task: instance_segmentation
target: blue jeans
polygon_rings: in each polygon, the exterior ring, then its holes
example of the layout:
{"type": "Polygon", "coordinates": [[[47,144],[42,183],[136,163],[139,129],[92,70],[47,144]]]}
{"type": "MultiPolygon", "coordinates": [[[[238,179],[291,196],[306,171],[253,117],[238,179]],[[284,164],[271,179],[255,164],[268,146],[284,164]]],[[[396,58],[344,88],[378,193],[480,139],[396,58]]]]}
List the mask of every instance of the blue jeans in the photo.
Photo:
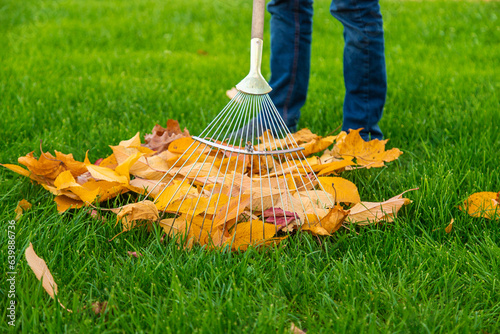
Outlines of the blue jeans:
{"type": "MultiPolygon", "coordinates": [[[[365,140],[378,138],[382,139],[383,135],[377,123],[381,119],[386,97],[387,86],[384,47],[383,24],[378,0],[333,0],[330,7],[330,13],[344,25],[344,80],[346,92],[343,109],[343,121],[342,130],[363,128],[360,134],[365,140]]],[[[300,116],[300,110],[306,100],[310,71],[310,63],[312,32],[313,0],[272,0],[267,7],[271,15],[271,78],[269,83],[273,90],[269,94],[289,129],[294,133],[300,116]]],[[[324,120],[331,123],[333,120],[324,120]]]]}

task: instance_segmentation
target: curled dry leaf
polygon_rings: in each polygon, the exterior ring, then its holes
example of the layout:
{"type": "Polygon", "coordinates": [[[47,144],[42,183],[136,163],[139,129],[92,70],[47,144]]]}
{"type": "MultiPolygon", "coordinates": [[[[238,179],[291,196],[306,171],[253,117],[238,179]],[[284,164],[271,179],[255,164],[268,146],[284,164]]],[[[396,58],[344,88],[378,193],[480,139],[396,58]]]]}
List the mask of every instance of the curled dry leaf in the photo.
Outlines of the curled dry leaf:
{"type": "Polygon", "coordinates": [[[232,99],[237,95],[238,91],[235,87],[230,88],[232,89],[226,91],[226,96],[230,99],[232,99]]]}
{"type": "Polygon", "coordinates": [[[104,314],[106,310],[108,303],[109,302],[105,301],[103,302],[96,302],[92,303],[92,311],[97,315],[104,314]]]}
{"type": "Polygon", "coordinates": [[[454,219],[455,218],[452,218],[450,223],[449,224],[445,229],[446,234],[447,233],[451,233],[453,227],[454,219]]]}
{"type": "MultiPolygon", "coordinates": [[[[58,293],[58,289],[53,277],[49,270],[47,265],[45,261],[39,257],[34,250],[31,242],[25,251],[25,256],[28,264],[36,276],[38,280],[42,281],[42,285],[46,292],[47,292],[53,300],[58,293]]],[[[73,312],[71,310],[66,308],[60,301],[59,303],[62,307],[69,312],[73,312]]]]}
{"type": "Polygon", "coordinates": [[[350,207],[350,212],[346,219],[350,223],[361,225],[367,225],[379,222],[381,221],[392,222],[396,216],[397,212],[405,205],[411,203],[411,200],[402,197],[406,192],[419,189],[414,189],[408,190],[384,202],[362,202],[358,203],[351,208],[350,207]]]}
{"type": "Polygon", "coordinates": [[[19,201],[15,210],[16,215],[15,219],[16,221],[19,220],[23,213],[24,212],[28,210],[32,207],[32,204],[27,201],[28,200],[22,199],[24,200],[19,201]]]}
{"type": "Polygon", "coordinates": [[[179,124],[176,120],[169,119],[167,123],[165,128],[157,124],[155,126],[152,130],[152,134],[145,134],[145,146],[159,153],[166,151],[171,143],[177,139],[184,137],[191,137],[188,131],[185,127],[184,131],[181,131],[179,124]]]}
{"type": "Polygon", "coordinates": [[[276,225],[279,230],[287,226],[300,217],[295,213],[289,212],[290,211],[285,211],[280,208],[269,208],[262,213],[262,217],[263,217],[266,223],[271,223],[276,225]]]}
{"type": "Polygon", "coordinates": [[[140,256],[144,256],[140,253],[135,252],[137,251],[127,251],[127,254],[133,257],[138,258],[140,256]]]}
{"type": "Polygon", "coordinates": [[[350,211],[346,211],[339,205],[338,205],[328,211],[327,215],[320,220],[311,224],[305,224],[301,227],[303,231],[307,231],[315,235],[319,235],[328,236],[337,231],[342,225],[350,211]]]}
{"type": "Polygon", "coordinates": [[[302,330],[293,323],[292,322],[290,330],[291,334],[306,334],[306,332],[302,330]]]}
{"type": "Polygon", "coordinates": [[[469,196],[467,200],[465,200],[463,205],[458,207],[461,211],[467,212],[470,216],[475,217],[480,217],[490,219],[500,219],[500,210],[499,199],[500,193],[490,192],[479,192],[469,196]]]}

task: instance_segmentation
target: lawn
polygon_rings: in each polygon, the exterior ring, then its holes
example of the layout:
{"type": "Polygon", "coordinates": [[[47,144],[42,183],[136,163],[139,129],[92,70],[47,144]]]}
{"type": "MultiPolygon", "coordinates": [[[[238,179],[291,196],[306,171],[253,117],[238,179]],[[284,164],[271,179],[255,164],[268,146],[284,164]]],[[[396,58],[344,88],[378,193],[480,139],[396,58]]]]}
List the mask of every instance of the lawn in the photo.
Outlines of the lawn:
{"type": "MultiPolygon", "coordinates": [[[[103,222],[80,210],[58,214],[51,193],[4,168],[0,169],[1,262],[4,274],[0,287],[2,306],[0,332],[200,333],[287,333],[292,323],[310,333],[397,333],[499,333],[500,329],[500,222],[470,217],[456,208],[472,193],[480,191],[500,191],[500,1],[411,1],[381,0],[384,19],[389,92],[381,127],[391,147],[399,148],[405,153],[386,168],[351,171],[341,175],[357,184],[362,200],[382,201],[413,187],[420,189],[406,195],[414,202],[402,210],[394,223],[341,231],[322,241],[307,235],[290,238],[275,248],[237,253],[223,253],[196,248],[190,251],[179,249],[175,243],[161,240],[162,230],[137,229],[111,240],[121,229],[110,219],[103,222]],[[23,197],[34,205],[16,224],[16,327],[8,325],[7,225],[15,217],[14,208],[23,197]],[[59,287],[59,299],[74,313],[68,313],[49,297],[24,260],[24,250],[30,242],[47,263],[59,287]],[[106,313],[97,315],[92,310],[93,302],[108,302],[106,313]],[[138,259],[127,255],[128,250],[143,253],[138,259]],[[444,230],[453,218],[455,222],[450,234],[444,230]]],[[[17,158],[31,152],[59,150],[82,161],[87,150],[92,161],[112,153],[109,147],[139,132],[148,134],[156,123],[165,125],[167,118],[176,119],[193,134],[199,133],[228,102],[224,92],[239,82],[248,72],[251,1],[68,0],[63,1],[7,0],[0,1],[0,163],[17,163],[17,158]]],[[[329,0],[315,0],[311,87],[299,126],[324,136],[341,124],[344,89],[342,75],[342,26],[329,15],[329,0]]],[[[265,39],[263,74],[269,78],[269,35],[265,39]]]]}

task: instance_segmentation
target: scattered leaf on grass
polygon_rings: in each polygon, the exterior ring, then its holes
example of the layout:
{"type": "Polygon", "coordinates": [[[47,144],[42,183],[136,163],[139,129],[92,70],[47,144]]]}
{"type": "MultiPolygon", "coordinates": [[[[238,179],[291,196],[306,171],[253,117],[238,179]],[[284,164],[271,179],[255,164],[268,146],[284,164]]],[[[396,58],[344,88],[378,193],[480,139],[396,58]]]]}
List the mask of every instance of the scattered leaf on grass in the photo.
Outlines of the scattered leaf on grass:
{"type": "Polygon", "coordinates": [[[479,192],[469,196],[467,200],[465,200],[463,205],[458,208],[465,212],[467,212],[470,216],[475,217],[480,217],[490,219],[500,219],[500,210],[499,199],[500,193],[490,192],[479,192]]]}
{"type": "Polygon", "coordinates": [[[306,334],[306,332],[302,330],[293,323],[292,322],[290,330],[291,334],[306,334]]]}
{"type": "Polygon", "coordinates": [[[106,310],[108,302],[106,301],[102,302],[96,302],[92,303],[92,308],[93,312],[97,315],[104,314],[106,310]]]}
{"type": "Polygon", "coordinates": [[[230,88],[232,89],[226,91],[226,96],[230,99],[232,99],[237,95],[238,91],[234,86],[233,88],[230,88]]]}
{"type": "Polygon", "coordinates": [[[137,257],[142,256],[142,254],[140,253],[135,252],[137,251],[127,251],[128,255],[133,256],[131,257],[139,258],[137,257]]]}
{"type": "Polygon", "coordinates": [[[24,212],[28,210],[32,207],[32,204],[27,201],[28,200],[22,199],[24,200],[19,201],[15,210],[16,215],[15,219],[16,221],[19,220],[23,213],[24,212]]]}
{"type": "Polygon", "coordinates": [[[449,224],[445,229],[446,234],[447,233],[451,233],[453,227],[454,219],[455,218],[452,218],[450,223],[449,224]]]}
{"type": "MultiPolygon", "coordinates": [[[[53,277],[48,268],[45,261],[39,257],[35,252],[31,242],[25,252],[25,256],[28,264],[36,276],[38,280],[42,282],[43,287],[50,296],[53,300],[58,293],[57,285],[55,282],[53,277]]],[[[73,312],[68,309],[59,301],[59,303],[63,308],[69,312],[73,312]]]]}

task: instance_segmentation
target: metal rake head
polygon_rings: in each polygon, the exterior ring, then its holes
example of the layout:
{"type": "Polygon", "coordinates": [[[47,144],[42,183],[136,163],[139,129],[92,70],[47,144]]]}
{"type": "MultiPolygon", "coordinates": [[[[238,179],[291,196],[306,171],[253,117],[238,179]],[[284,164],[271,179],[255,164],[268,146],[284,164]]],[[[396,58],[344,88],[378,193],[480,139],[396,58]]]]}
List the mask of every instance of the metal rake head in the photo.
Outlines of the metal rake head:
{"type": "Polygon", "coordinates": [[[160,224],[171,235],[177,235],[188,245],[195,243],[212,247],[229,246],[233,249],[276,242],[286,232],[305,224],[311,225],[320,221],[334,205],[334,197],[323,190],[300,147],[288,130],[268,95],[252,95],[239,92],[199,136],[193,136],[182,141],[183,146],[174,146],[171,150],[181,155],[149,193],[159,210],[163,211],[165,217],[160,224]]]}

